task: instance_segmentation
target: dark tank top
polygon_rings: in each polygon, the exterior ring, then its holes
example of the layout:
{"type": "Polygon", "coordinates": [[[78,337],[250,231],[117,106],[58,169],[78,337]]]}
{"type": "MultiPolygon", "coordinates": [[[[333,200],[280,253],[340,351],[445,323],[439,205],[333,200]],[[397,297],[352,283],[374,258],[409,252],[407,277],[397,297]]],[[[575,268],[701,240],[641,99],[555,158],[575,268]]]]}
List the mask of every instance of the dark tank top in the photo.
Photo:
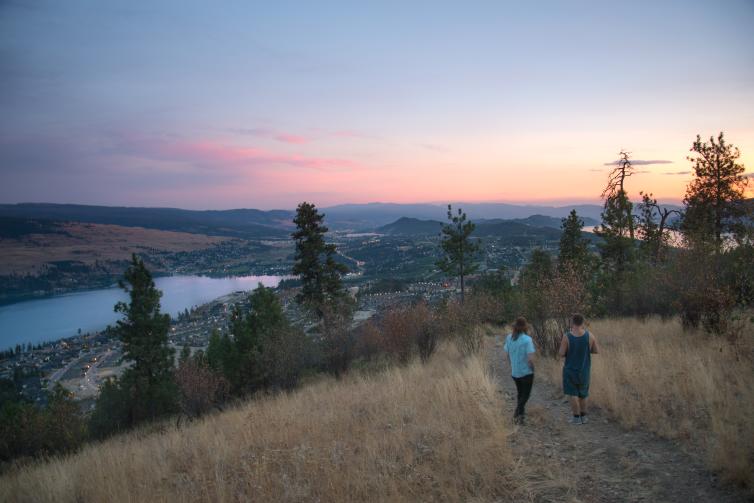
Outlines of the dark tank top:
{"type": "Polygon", "coordinates": [[[589,344],[589,332],[587,331],[581,337],[576,337],[570,331],[566,334],[568,338],[568,348],[565,361],[565,369],[581,372],[589,372],[591,363],[591,354],[589,344]]]}

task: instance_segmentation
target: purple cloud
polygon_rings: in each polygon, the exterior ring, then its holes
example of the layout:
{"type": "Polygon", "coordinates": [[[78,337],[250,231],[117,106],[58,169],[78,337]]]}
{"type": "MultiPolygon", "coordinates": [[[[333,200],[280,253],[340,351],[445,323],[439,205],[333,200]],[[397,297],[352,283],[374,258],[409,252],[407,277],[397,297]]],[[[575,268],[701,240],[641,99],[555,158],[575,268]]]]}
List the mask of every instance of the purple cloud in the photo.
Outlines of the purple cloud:
{"type": "Polygon", "coordinates": [[[666,175],[687,175],[691,174],[691,171],[678,171],[676,172],[664,172],[661,174],[666,175]]]}

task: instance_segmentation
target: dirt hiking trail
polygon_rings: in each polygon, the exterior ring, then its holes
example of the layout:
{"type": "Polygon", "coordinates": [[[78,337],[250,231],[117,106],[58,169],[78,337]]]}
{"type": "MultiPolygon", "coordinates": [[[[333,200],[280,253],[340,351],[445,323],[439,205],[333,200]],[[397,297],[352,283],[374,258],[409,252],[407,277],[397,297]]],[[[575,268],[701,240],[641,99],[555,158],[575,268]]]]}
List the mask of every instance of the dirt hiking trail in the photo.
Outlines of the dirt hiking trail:
{"type": "Polygon", "coordinates": [[[510,440],[514,457],[529,476],[533,491],[532,500],[539,502],[591,503],[596,502],[629,502],[736,503],[754,501],[739,489],[722,483],[704,465],[702,461],[683,451],[674,443],[642,430],[626,430],[595,407],[589,407],[589,423],[582,425],[569,425],[570,408],[560,388],[551,384],[536,373],[531,397],[526,407],[526,425],[513,427],[512,416],[516,400],[516,388],[510,376],[510,366],[502,348],[504,335],[496,335],[494,346],[489,354],[491,367],[500,386],[506,414],[510,419],[513,430],[510,440]]]}

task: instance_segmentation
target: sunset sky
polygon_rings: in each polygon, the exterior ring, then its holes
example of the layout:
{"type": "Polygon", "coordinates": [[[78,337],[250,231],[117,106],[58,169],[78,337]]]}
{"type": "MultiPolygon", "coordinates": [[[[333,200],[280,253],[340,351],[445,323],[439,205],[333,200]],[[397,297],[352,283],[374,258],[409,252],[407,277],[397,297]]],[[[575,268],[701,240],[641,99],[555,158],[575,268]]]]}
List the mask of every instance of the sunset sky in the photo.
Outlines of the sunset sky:
{"type": "Polygon", "coordinates": [[[754,1],[540,2],[352,2],[251,2],[0,0],[0,203],[50,202],[194,208],[291,208],[304,199],[317,203],[486,201],[559,203],[597,201],[609,166],[622,148],[631,152],[641,173],[630,181],[632,196],[645,189],[666,201],[680,201],[689,178],[688,148],[698,132],[707,137],[722,130],[740,150],[748,173],[754,170],[754,1]]]}

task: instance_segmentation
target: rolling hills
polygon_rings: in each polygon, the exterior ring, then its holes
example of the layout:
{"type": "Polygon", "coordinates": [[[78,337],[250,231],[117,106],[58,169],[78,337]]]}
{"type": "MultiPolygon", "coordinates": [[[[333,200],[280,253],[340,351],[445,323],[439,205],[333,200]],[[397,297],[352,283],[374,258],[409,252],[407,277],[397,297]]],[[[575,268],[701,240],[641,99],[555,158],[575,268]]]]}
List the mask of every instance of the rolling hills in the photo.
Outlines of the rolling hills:
{"type": "MultiPolygon", "coordinates": [[[[293,225],[294,210],[273,210],[243,209],[219,210],[190,210],[171,208],[118,207],[68,204],[37,203],[22,203],[18,204],[0,204],[0,217],[105,224],[251,239],[266,238],[285,238],[289,236],[293,225]]],[[[428,204],[409,204],[372,203],[343,205],[321,208],[326,217],[326,223],[332,230],[374,230],[404,217],[422,220],[445,220],[447,206],[428,204]]],[[[472,219],[479,222],[491,219],[512,219],[531,226],[560,228],[560,220],[574,207],[587,225],[594,225],[601,211],[601,205],[586,205],[562,207],[553,207],[496,203],[462,203],[461,206],[472,219]]]]}

